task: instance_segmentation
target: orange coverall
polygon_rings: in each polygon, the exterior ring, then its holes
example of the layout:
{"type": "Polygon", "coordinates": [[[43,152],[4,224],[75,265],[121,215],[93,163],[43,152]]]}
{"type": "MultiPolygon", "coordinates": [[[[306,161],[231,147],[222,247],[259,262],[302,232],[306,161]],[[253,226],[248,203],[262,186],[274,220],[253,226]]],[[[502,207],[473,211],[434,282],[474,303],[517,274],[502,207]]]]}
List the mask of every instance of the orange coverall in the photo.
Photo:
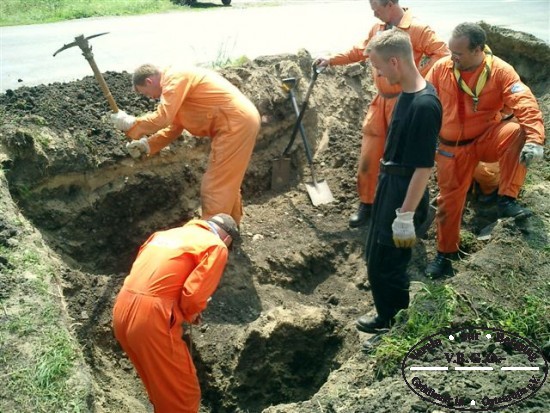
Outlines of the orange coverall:
{"type": "Polygon", "coordinates": [[[489,195],[498,188],[500,177],[500,170],[498,162],[489,163],[485,162],[479,162],[474,171],[473,180],[477,182],[480,190],[482,194],[489,195]]]}
{"type": "MultiPolygon", "coordinates": [[[[379,171],[379,163],[383,153],[387,131],[393,109],[401,90],[400,85],[391,85],[385,77],[379,75],[373,67],[373,79],[378,92],[371,102],[362,126],[362,143],[358,169],[357,186],[360,201],[367,204],[373,204],[379,171]]],[[[437,60],[450,54],[445,42],[439,39],[430,27],[417,21],[408,9],[404,7],[405,13],[397,27],[405,31],[409,34],[413,49],[414,61],[420,72],[424,76],[437,60]]],[[[366,40],[344,53],[335,55],[330,58],[330,65],[334,66],[367,60],[364,52],[370,40],[379,33],[387,28],[385,23],[377,23],[371,29],[366,40]]]]}
{"type": "MultiPolygon", "coordinates": [[[[479,162],[474,172],[473,180],[477,182],[480,190],[482,194],[489,195],[498,189],[500,177],[500,170],[498,162],[489,163],[483,162],[479,162]]],[[[512,110],[506,107],[501,110],[501,122],[512,121],[517,122],[512,110]]]]}
{"type": "MultiPolygon", "coordinates": [[[[466,195],[479,160],[490,163],[498,161],[500,170],[499,194],[517,198],[526,174],[526,167],[519,163],[519,155],[525,142],[544,144],[544,129],[542,117],[536,99],[528,87],[522,83],[512,66],[495,56],[487,82],[479,95],[479,102],[475,112],[473,99],[460,88],[453,71],[454,65],[450,58],[443,59],[436,63],[426,77],[437,89],[443,108],[443,124],[439,135],[446,143],[440,141],[436,155],[437,175],[440,194],[437,200],[438,204],[437,223],[438,251],[444,253],[456,252],[459,247],[459,238],[461,219],[466,195]],[[501,121],[500,110],[505,106],[510,107],[518,121],[501,121]]],[[[484,61],[466,82],[471,89],[475,87],[477,80],[485,65],[484,61]]]]}
{"type": "Polygon", "coordinates": [[[243,214],[240,188],[253,151],[260,127],[260,116],[255,106],[241,91],[220,75],[213,71],[197,68],[180,71],[174,71],[169,68],[163,71],[161,75],[162,93],[159,106],[155,112],[137,118],[132,128],[126,132],[127,136],[134,140],[153,133],[149,140],[151,154],[155,154],[182,134],[184,129],[195,136],[211,138],[211,148],[208,166],[201,183],[201,196],[202,218],[205,219],[218,213],[228,213],[239,224],[243,214]]]}
{"type": "Polygon", "coordinates": [[[182,339],[182,322],[190,322],[206,308],[208,299],[217,287],[227,262],[228,248],[203,220],[193,220],[181,227],[155,233],[142,245],[130,273],[116,299],[113,311],[113,325],[115,336],[135,367],[146,388],[155,413],[198,413],[201,394],[195,367],[186,344],[182,339]]]}

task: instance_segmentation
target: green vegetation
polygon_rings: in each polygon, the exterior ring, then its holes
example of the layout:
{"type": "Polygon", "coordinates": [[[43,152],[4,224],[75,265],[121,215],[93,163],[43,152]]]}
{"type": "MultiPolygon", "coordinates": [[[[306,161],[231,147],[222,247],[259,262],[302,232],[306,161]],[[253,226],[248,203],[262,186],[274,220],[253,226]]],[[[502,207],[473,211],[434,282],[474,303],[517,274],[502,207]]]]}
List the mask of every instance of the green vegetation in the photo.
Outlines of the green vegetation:
{"type": "Polygon", "coordinates": [[[528,295],[523,298],[523,306],[514,309],[510,309],[499,307],[491,307],[487,309],[487,318],[492,320],[489,325],[523,336],[532,340],[539,346],[550,340],[550,320],[548,316],[550,313],[550,303],[547,299],[547,293],[542,296],[534,295],[528,295]]]}
{"type": "Polygon", "coordinates": [[[0,342],[0,375],[3,384],[0,388],[0,411],[34,412],[59,412],[76,413],[89,411],[88,402],[90,386],[79,345],[69,330],[55,269],[52,263],[37,249],[25,251],[17,247],[11,248],[0,245],[0,253],[11,265],[2,268],[4,285],[1,303],[0,342]]]}
{"type": "Polygon", "coordinates": [[[460,231],[460,250],[465,253],[470,254],[474,253],[480,249],[480,243],[477,239],[477,236],[469,230],[462,228],[460,231]]]}
{"type": "Polygon", "coordinates": [[[376,359],[375,374],[376,378],[382,378],[395,373],[406,354],[413,346],[426,337],[436,333],[442,329],[449,326],[456,316],[457,309],[461,307],[463,311],[468,311],[465,303],[460,301],[457,293],[450,285],[423,285],[422,290],[416,294],[409,308],[400,312],[396,317],[397,323],[388,334],[382,336],[380,343],[376,348],[373,354],[376,359]]]}
{"type": "MultiPolygon", "coordinates": [[[[421,291],[416,294],[409,308],[400,312],[396,317],[397,323],[388,334],[381,336],[379,343],[375,348],[372,354],[375,359],[375,377],[379,379],[395,374],[408,351],[421,340],[463,320],[475,325],[484,325],[488,327],[498,328],[528,338],[535,344],[541,347],[550,341],[550,303],[547,299],[550,288],[541,289],[519,298],[518,302],[510,296],[508,300],[509,307],[498,303],[489,303],[481,302],[476,306],[462,294],[449,285],[438,284],[436,285],[424,285],[421,291]]],[[[518,282],[513,273],[506,276],[512,286],[518,282]]],[[[503,289],[498,289],[501,293],[505,295],[503,289]]]]}
{"type": "Polygon", "coordinates": [[[7,26],[46,23],[83,18],[106,16],[134,15],[163,12],[173,10],[183,10],[182,6],[176,5],[169,0],[118,0],[114,1],[102,0],[35,0],[31,1],[23,0],[5,0],[0,3],[0,26],[7,26]]]}

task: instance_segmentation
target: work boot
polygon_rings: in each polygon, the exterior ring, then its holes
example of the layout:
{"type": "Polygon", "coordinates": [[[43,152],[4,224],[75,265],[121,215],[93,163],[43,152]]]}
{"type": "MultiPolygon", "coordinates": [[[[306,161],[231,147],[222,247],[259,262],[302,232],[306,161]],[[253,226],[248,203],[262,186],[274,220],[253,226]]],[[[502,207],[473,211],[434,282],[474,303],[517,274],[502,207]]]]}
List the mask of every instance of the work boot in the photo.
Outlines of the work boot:
{"type": "Polygon", "coordinates": [[[352,228],[356,228],[361,227],[367,225],[370,215],[372,207],[372,204],[368,204],[361,202],[358,208],[357,212],[352,215],[349,220],[349,226],[352,228]]]}
{"type": "Polygon", "coordinates": [[[499,218],[525,218],[532,215],[532,211],[526,208],[521,207],[514,198],[507,196],[499,196],[497,203],[498,214],[499,218]]]}
{"type": "Polygon", "coordinates": [[[437,252],[435,259],[430,263],[428,265],[426,269],[426,276],[431,279],[437,279],[443,277],[451,277],[454,275],[454,271],[452,267],[452,260],[456,259],[457,255],[456,253],[445,253],[437,252]]]}
{"type": "Polygon", "coordinates": [[[360,331],[373,334],[382,332],[389,329],[391,324],[390,320],[387,320],[377,315],[375,316],[371,316],[363,315],[356,320],[356,328],[360,331]]]}

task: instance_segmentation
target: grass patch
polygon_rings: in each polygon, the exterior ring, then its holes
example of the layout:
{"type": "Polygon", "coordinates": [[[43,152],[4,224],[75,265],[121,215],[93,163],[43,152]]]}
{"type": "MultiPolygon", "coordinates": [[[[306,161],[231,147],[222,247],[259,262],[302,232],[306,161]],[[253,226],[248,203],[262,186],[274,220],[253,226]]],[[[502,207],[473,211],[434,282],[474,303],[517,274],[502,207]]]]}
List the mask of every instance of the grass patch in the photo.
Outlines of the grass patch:
{"type": "Polygon", "coordinates": [[[548,295],[543,293],[543,297],[536,295],[526,295],[523,299],[521,304],[515,308],[511,309],[493,306],[488,307],[484,312],[485,318],[489,320],[488,326],[499,328],[506,331],[514,333],[532,340],[536,344],[541,346],[550,340],[550,319],[548,316],[550,313],[550,303],[547,299],[548,295]]]}
{"type": "Polygon", "coordinates": [[[241,66],[245,63],[251,61],[246,56],[242,56],[235,58],[231,58],[232,51],[235,49],[236,41],[235,39],[231,45],[229,38],[228,40],[223,41],[218,48],[216,55],[213,61],[209,62],[205,66],[212,69],[220,69],[228,67],[236,67],[241,66]]]}
{"type": "Polygon", "coordinates": [[[246,56],[242,56],[234,59],[228,58],[218,58],[214,61],[204,66],[215,70],[220,69],[231,67],[237,67],[242,66],[246,63],[251,61],[246,56]]]}
{"type": "Polygon", "coordinates": [[[382,336],[372,355],[376,359],[374,371],[375,377],[379,379],[395,374],[408,351],[421,340],[444,329],[451,326],[461,320],[471,321],[475,325],[483,325],[504,330],[528,338],[541,348],[550,341],[550,303],[547,299],[549,293],[548,288],[524,296],[518,301],[509,299],[510,309],[496,304],[490,305],[482,302],[483,308],[472,308],[472,301],[468,301],[450,285],[424,285],[421,291],[416,294],[409,308],[400,312],[396,317],[397,323],[388,333],[382,336]]]}
{"type": "Polygon", "coordinates": [[[442,329],[450,326],[458,308],[468,312],[466,305],[462,306],[458,294],[450,285],[423,285],[422,289],[416,294],[408,309],[400,311],[396,318],[397,323],[388,334],[383,335],[373,354],[376,360],[374,376],[378,379],[394,374],[397,370],[408,351],[421,340],[428,336],[436,333],[442,329]]]}
{"type": "Polygon", "coordinates": [[[91,389],[90,380],[85,370],[82,354],[77,341],[67,327],[66,315],[63,310],[62,297],[57,289],[56,268],[41,248],[29,249],[30,246],[38,245],[39,241],[35,244],[25,240],[26,249],[1,247],[0,252],[8,258],[14,269],[2,269],[7,276],[16,283],[0,303],[0,378],[3,384],[0,388],[0,412],[35,413],[77,413],[90,411],[88,403],[91,389]]]}
{"type": "Polygon", "coordinates": [[[8,26],[46,23],[91,17],[133,15],[163,12],[173,10],[185,10],[180,6],[176,5],[169,0],[118,0],[114,1],[104,0],[36,0],[32,1],[22,0],[5,0],[0,3],[0,26],[8,26]]]}
{"type": "Polygon", "coordinates": [[[66,412],[76,413],[88,411],[87,402],[88,393],[83,383],[75,383],[70,378],[78,373],[79,365],[79,351],[75,342],[66,330],[51,325],[46,327],[44,331],[27,338],[26,344],[13,345],[7,348],[2,357],[2,361],[6,363],[7,370],[2,372],[4,386],[0,391],[1,398],[0,407],[3,411],[16,411],[21,413],[32,412],[66,412]],[[16,410],[9,410],[9,403],[18,405],[16,410]]]}

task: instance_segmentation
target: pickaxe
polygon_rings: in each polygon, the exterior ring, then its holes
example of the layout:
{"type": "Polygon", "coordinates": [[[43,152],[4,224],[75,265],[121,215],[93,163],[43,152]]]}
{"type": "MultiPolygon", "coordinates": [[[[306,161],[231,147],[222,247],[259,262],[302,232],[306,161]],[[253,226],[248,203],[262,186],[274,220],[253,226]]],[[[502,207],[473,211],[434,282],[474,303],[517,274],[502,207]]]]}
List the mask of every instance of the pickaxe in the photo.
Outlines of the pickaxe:
{"type": "Polygon", "coordinates": [[[74,42],[67,44],[62,47],[53,54],[54,58],[59,52],[74,46],[78,46],[82,51],[84,56],[90,65],[99,84],[102,90],[104,95],[107,99],[112,111],[116,114],[119,110],[118,107],[104,79],[95,62],[92,51],[92,48],[89,44],[88,40],[102,35],[108,34],[108,32],[97,34],[86,37],[83,35],[76,36],[74,42]]]}

